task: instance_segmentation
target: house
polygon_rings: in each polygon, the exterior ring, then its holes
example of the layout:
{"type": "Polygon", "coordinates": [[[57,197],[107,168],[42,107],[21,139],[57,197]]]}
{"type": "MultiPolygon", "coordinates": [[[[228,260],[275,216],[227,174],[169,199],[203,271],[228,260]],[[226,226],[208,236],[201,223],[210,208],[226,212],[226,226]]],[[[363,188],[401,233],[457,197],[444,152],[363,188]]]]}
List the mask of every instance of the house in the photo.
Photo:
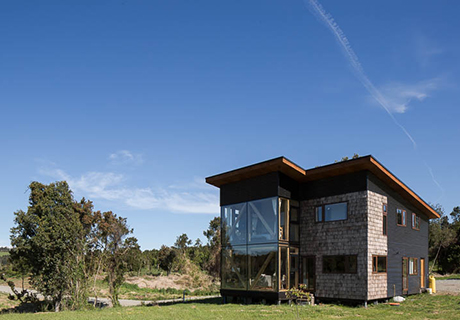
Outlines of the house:
{"type": "Polygon", "coordinates": [[[277,158],[206,178],[206,182],[220,188],[220,197],[222,229],[221,293],[225,298],[238,297],[251,301],[264,300],[280,301],[286,299],[287,290],[304,283],[317,299],[349,300],[363,302],[388,298],[397,295],[418,293],[427,286],[428,266],[428,233],[429,219],[440,217],[430,206],[372,156],[367,156],[306,170],[284,157],[277,158]]]}

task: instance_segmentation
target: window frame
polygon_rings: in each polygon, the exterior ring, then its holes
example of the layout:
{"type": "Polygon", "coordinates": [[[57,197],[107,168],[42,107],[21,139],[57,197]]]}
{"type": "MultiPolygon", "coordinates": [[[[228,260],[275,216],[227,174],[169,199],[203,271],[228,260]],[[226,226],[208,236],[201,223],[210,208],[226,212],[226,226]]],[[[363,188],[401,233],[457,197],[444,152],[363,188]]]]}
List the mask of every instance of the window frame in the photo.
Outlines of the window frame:
{"type": "Polygon", "coordinates": [[[345,255],[323,255],[322,258],[322,273],[325,274],[357,274],[358,272],[358,255],[356,254],[347,254],[345,255]],[[353,272],[346,270],[343,272],[325,272],[325,266],[324,259],[327,258],[333,258],[336,257],[344,257],[345,259],[345,270],[349,264],[347,260],[350,258],[348,257],[354,257],[356,260],[356,270],[353,272]]]}
{"type": "Polygon", "coordinates": [[[327,203],[320,205],[315,206],[314,209],[315,219],[315,223],[325,223],[340,221],[344,221],[348,220],[348,216],[349,210],[348,211],[349,205],[349,201],[347,200],[345,201],[339,201],[337,202],[327,203]],[[329,205],[340,204],[345,202],[347,210],[346,211],[346,218],[344,219],[333,220],[325,221],[326,212],[325,207],[329,205]],[[322,212],[321,213],[321,218],[320,222],[317,218],[318,218],[317,212],[317,208],[321,208],[322,212]]]}
{"type": "Polygon", "coordinates": [[[372,255],[372,274],[384,274],[388,273],[388,257],[383,255],[372,255]],[[380,271],[378,271],[378,263],[378,258],[382,258],[383,256],[385,259],[385,270],[384,272],[380,271]],[[377,271],[374,271],[374,261],[377,261],[375,270],[377,270],[377,271]]]}
{"type": "Polygon", "coordinates": [[[412,213],[412,217],[411,221],[412,229],[415,230],[419,231],[420,229],[420,216],[415,213],[412,213]],[[415,220],[414,218],[415,216],[415,220]]]}
{"type": "Polygon", "coordinates": [[[407,214],[406,210],[401,209],[397,208],[397,215],[396,219],[397,225],[398,226],[406,227],[407,225],[407,214]],[[402,224],[399,224],[398,217],[399,213],[401,213],[401,216],[402,224]]]}
{"type": "Polygon", "coordinates": [[[382,214],[383,212],[382,219],[382,235],[387,236],[388,234],[388,207],[387,203],[383,203],[382,206],[382,214]]]}
{"type": "Polygon", "coordinates": [[[408,274],[409,276],[418,275],[418,258],[417,258],[412,257],[408,258],[408,274]],[[412,269],[411,271],[411,267],[412,265],[412,269]]]}

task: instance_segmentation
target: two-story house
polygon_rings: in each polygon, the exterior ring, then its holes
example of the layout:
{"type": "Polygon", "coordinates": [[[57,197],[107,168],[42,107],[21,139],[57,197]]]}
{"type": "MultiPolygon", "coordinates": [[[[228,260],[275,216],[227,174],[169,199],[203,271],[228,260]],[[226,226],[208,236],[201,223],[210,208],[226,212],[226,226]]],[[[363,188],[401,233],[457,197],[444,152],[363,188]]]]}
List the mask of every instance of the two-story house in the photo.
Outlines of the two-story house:
{"type": "Polygon", "coordinates": [[[318,299],[351,300],[364,302],[388,298],[397,295],[418,293],[426,286],[428,269],[428,233],[429,219],[440,217],[431,207],[371,155],[354,159],[306,170],[283,157],[277,158],[209,177],[206,182],[220,188],[222,235],[221,293],[223,297],[241,297],[256,301],[261,299],[276,301],[286,299],[286,291],[303,283],[318,299]]]}

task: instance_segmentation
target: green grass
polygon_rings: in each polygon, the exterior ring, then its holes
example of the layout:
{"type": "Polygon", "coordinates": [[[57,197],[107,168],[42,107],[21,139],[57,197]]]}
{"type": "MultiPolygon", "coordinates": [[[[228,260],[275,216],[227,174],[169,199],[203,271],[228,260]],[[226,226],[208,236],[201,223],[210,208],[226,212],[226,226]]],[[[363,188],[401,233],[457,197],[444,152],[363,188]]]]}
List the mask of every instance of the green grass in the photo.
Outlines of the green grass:
{"type": "Polygon", "coordinates": [[[0,252],[0,257],[4,256],[8,256],[9,254],[9,252],[0,252]]]}
{"type": "MultiPolygon", "coordinates": [[[[236,319],[240,320],[251,319],[296,319],[295,307],[291,307],[285,304],[280,306],[272,305],[245,305],[233,304],[221,305],[218,300],[213,300],[212,303],[189,303],[164,306],[105,309],[101,310],[54,313],[22,314],[7,314],[0,316],[1,320],[8,319],[90,319],[100,320],[109,319],[137,319],[141,320],[156,319],[236,319]]],[[[299,307],[301,319],[407,319],[458,319],[460,312],[460,296],[444,295],[432,295],[424,294],[410,297],[398,307],[393,307],[387,304],[371,305],[367,308],[336,305],[330,304],[326,305],[299,307]]]]}
{"type": "Polygon", "coordinates": [[[437,280],[441,280],[456,279],[460,279],[460,274],[452,274],[450,275],[443,275],[435,276],[436,281],[437,280]]]}
{"type": "MultiPolygon", "coordinates": [[[[135,284],[124,283],[119,289],[120,295],[123,299],[146,300],[158,300],[173,299],[182,298],[183,294],[183,290],[180,290],[172,288],[161,289],[139,288],[139,286],[135,284]]],[[[220,293],[217,291],[215,292],[203,290],[196,290],[192,292],[186,289],[186,296],[200,296],[217,295],[220,293]]]]}

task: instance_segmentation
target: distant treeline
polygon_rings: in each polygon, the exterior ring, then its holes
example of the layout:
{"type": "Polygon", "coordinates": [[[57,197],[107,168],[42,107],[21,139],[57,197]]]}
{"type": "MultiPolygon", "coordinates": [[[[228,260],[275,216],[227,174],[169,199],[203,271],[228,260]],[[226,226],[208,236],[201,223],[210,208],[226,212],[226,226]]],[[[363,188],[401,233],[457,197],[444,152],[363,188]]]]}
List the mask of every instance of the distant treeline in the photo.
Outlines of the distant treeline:
{"type": "Polygon", "coordinates": [[[7,247],[0,247],[0,252],[8,252],[11,250],[7,247]]]}

